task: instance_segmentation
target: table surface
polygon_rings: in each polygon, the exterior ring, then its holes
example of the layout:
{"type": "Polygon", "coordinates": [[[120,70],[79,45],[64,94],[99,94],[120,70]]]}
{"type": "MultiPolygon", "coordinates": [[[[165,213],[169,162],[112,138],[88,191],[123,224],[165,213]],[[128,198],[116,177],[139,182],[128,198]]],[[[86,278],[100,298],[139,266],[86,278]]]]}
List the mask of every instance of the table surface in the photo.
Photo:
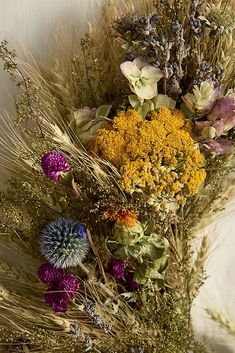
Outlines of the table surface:
{"type": "MultiPolygon", "coordinates": [[[[210,237],[211,246],[207,263],[207,273],[208,277],[200,292],[198,297],[195,301],[192,312],[195,330],[199,336],[207,338],[213,346],[214,352],[219,353],[235,353],[235,339],[227,335],[225,331],[209,319],[205,311],[206,308],[215,309],[223,313],[228,317],[235,320],[235,223],[235,201],[232,200],[225,211],[218,216],[215,223],[208,226],[199,236],[207,233],[210,237]]],[[[72,21],[74,19],[83,32],[87,23],[87,14],[91,14],[97,4],[102,2],[103,0],[0,0],[0,40],[7,39],[11,48],[19,48],[23,46],[32,52],[32,54],[43,60],[47,57],[48,39],[55,32],[59,22],[62,20],[72,21]]],[[[13,109],[13,103],[9,93],[12,88],[6,73],[4,73],[0,69],[0,110],[8,109],[13,109]]]]}

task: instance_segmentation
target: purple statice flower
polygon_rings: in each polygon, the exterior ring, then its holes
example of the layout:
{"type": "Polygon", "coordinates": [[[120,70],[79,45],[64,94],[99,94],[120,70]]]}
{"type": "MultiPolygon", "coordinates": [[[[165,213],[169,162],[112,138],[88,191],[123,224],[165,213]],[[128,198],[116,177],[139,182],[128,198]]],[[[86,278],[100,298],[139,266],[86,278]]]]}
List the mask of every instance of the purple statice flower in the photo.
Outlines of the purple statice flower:
{"type": "Polygon", "coordinates": [[[137,290],[141,287],[140,286],[134,279],[134,274],[133,272],[129,272],[126,277],[127,282],[129,287],[130,287],[131,290],[137,290]]]}
{"type": "Polygon", "coordinates": [[[67,160],[63,154],[57,151],[52,151],[43,155],[43,156],[41,160],[41,165],[45,175],[49,178],[55,181],[59,180],[61,174],[67,172],[70,168],[67,160]]]}
{"type": "Polygon", "coordinates": [[[79,289],[80,283],[74,275],[64,275],[59,281],[57,285],[57,289],[62,297],[67,301],[68,300],[74,299],[79,289]]]}
{"type": "Polygon", "coordinates": [[[67,303],[66,301],[56,287],[52,287],[48,289],[44,295],[44,297],[46,304],[50,306],[53,310],[55,312],[66,312],[67,310],[67,303]]]}
{"type": "Polygon", "coordinates": [[[123,260],[117,259],[115,259],[111,261],[109,265],[109,272],[116,280],[125,281],[125,262],[123,260]]]}
{"type": "Polygon", "coordinates": [[[45,263],[41,265],[38,270],[38,276],[41,282],[45,284],[50,285],[54,282],[56,282],[62,278],[64,274],[64,273],[63,269],[54,267],[54,266],[48,263],[45,263]]]}

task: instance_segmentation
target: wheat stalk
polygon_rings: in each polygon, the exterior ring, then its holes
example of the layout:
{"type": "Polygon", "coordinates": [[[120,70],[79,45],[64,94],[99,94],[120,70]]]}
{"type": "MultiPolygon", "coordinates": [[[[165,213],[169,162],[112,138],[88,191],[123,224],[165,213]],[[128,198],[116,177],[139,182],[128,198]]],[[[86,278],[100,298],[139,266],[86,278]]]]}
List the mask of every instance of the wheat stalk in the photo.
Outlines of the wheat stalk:
{"type": "Polygon", "coordinates": [[[232,320],[228,318],[223,314],[216,311],[212,309],[206,309],[207,314],[223,328],[227,330],[228,333],[235,336],[235,321],[232,320]]]}
{"type": "Polygon", "coordinates": [[[191,271],[189,278],[188,289],[190,297],[192,298],[195,294],[198,288],[198,284],[199,279],[203,274],[205,264],[208,254],[209,244],[208,237],[204,236],[201,242],[201,244],[195,260],[192,266],[191,271]]]}

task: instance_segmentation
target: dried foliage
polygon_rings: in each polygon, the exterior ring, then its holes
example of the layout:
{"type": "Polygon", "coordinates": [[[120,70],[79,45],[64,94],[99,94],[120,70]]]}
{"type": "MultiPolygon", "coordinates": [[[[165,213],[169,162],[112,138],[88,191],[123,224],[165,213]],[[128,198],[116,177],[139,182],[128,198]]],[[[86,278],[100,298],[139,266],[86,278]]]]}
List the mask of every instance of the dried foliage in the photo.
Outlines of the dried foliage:
{"type": "MultiPolygon", "coordinates": [[[[104,103],[112,103],[111,114],[127,106],[128,87],[122,78],[119,66],[124,60],[124,53],[120,42],[134,54],[144,53],[144,57],[165,72],[164,84],[160,88],[163,93],[171,91],[172,98],[181,94],[182,71],[187,72],[184,76],[184,87],[190,88],[193,83],[205,80],[208,76],[213,77],[215,84],[222,82],[224,92],[234,86],[234,32],[228,11],[229,1],[215,4],[211,1],[205,10],[205,1],[171,1],[125,0],[117,1],[107,0],[96,25],[90,25],[88,32],[80,42],[77,31],[71,35],[71,28],[60,30],[55,40],[49,65],[36,65],[29,57],[30,65],[19,62],[14,52],[9,50],[6,42],[1,43],[0,54],[5,68],[21,93],[16,104],[17,112],[16,124],[12,123],[10,117],[3,116],[5,136],[0,139],[1,150],[0,159],[1,167],[8,172],[9,183],[1,190],[0,215],[0,314],[1,322],[0,339],[4,352],[79,352],[148,353],[152,352],[179,353],[185,352],[204,353],[204,349],[194,336],[191,324],[190,313],[192,302],[205,278],[204,267],[209,245],[208,237],[203,238],[198,254],[193,262],[192,241],[196,230],[223,205],[226,194],[223,189],[223,181],[233,166],[234,151],[225,156],[209,156],[206,161],[207,178],[201,191],[180,205],[176,212],[165,209],[156,211],[154,205],[147,204],[143,193],[129,197],[121,189],[120,172],[109,162],[90,154],[72,128],[75,111],[85,106],[96,107],[104,103]],[[36,274],[38,266],[42,260],[39,248],[39,239],[42,230],[49,221],[62,216],[77,218],[91,230],[93,256],[73,272],[81,281],[81,290],[73,303],[73,308],[65,314],[53,314],[43,301],[44,286],[39,284],[36,274]],[[123,283],[116,283],[109,274],[101,280],[102,271],[107,270],[112,251],[117,251],[111,239],[110,229],[104,219],[104,213],[117,203],[123,212],[131,209],[141,220],[151,219],[151,227],[164,238],[169,247],[167,257],[169,264],[166,277],[160,276],[159,281],[147,280],[140,291],[134,292],[128,291],[123,283]],[[68,155],[74,178],[82,192],[81,200],[66,183],[51,183],[42,173],[39,160],[45,152],[54,149],[68,155]],[[141,34],[142,22],[140,16],[154,16],[156,11],[160,19],[158,30],[151,35],[156,39],[151,45],[145,43],[146,27],[141,34]],[[95,321],[87,309],[88,303],[94,303],[99,319],[111,327],[108,331],[95,321]],[[197,26],[199,22],[207,30],[201,31],[197,26]],[[180,19],[182,26],[178,29],[176,19],[180,19]],[[191,24],[190,30],[185,24],[189,19],[191,24]],[[159,36],[160,31],[169,36],[159,36]],[[206,20],[199,18],[206,13],[206,20]]],[[[229,321],[210,311],[212,317],[232,331],[229,321]]],[[[136,259],[130,259],[130,265],[133,269],[136,259]]],[[[234,135],[231,131],[229,139],[234,141],[234,135]]]]}

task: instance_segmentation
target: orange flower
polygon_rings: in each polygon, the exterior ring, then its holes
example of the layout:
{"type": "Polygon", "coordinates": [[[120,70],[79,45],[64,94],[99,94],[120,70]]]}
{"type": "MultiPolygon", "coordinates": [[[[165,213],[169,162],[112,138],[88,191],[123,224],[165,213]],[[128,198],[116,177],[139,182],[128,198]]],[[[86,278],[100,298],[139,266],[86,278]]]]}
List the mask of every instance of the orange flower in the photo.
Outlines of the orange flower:
{"type": "Polygon", "coordinates": [[[121,223],[128,227],[131,227],[136,223],[138,214],[133,210],[129,208],[124,209],[120,209],[118,206],[114,206],[104,213],[104,218],[110,221],[116,221],[121,223]]]}

